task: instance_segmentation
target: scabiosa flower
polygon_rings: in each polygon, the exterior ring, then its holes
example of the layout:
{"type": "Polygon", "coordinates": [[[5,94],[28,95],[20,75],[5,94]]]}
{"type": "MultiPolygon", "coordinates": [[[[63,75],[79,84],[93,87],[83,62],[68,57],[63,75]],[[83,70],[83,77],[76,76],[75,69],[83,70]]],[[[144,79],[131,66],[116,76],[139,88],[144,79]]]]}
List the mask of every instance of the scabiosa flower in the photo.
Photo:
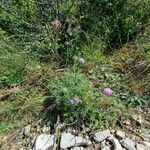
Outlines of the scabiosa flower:
{"type": "Polygon", "coordinates": [[[70,101],[72,105],[78,105],[80,101],[78,97],[74,96],[76,97],[73,97],[70,101]]]}
{"type": "Polygon", "coordinates": [[[111,96],[113,93],[114,92],[110,89],[112,88],[104,88],[103,93],[105,96],[111,96]]]}
{"type": "Polygon", "coordinates": [[[85,63],[85,60],[83,58],[79,58],[79,62],[81,65],[85,63]]]}

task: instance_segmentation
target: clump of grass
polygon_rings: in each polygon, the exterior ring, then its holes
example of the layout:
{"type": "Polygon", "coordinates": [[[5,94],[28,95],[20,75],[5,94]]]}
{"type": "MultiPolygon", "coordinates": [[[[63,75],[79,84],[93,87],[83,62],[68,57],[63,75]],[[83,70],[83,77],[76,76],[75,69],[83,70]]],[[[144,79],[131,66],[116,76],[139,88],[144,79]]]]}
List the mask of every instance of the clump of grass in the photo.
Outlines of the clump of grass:
{"type": "Polygon", "coordinates": [[[126,0],[108,1],[103,0],[94,2],[92,1],[81,1],[75,4],[70,1],[62,2],[58,5],[54,2],[53,4],[47,3],[44,7],[33,2],[29,2],[22,0],[21,2],[9,3],[2,1],[0,10],[4,10],[0,15],[0,40],[1,44],[0,49],[0,88],[3,90],[15,84],[20,85],[22,91],[16,94],[11,95],[6,101],[0,101],[0,105],[1,109],[0,114],[2,118],[0,125],[0,129],[4,132],[33,120],[34,116],[37,117],[41,111],[46,112],[45,120],[53,126],[59,114],[61,121],[67,124],[68,123],[76,122],[80,125],[84,123],[87,126],[93,128],[101,128],[110,126],[117,117],[121,110],[125,111],[129,107],[144,106],[147,102],[149,94],[149,73],[149,45],[149,28],[146,29],[144,37],[139,38],[136,44],[139,48],[122,45],[135,37],[140,31],[144,29],[143,24],[148,22],[150,14],[149,0],[139,1],[126,0]],[[103,95],[102,90],[105,87],[113,89],[113,95],[109,94],[103,95]],[[112,48],[122,46],[122,48],[114,53],[113,56],[103,55],[104,51],[112,55],[112,48]],[[74,56],[82,57],[79,64],[74,63],[74,56]],[[54,11],[56,6],[59,6],[59,13],[54,11]],[[50,61],[55,60],[55,67],[51,67],[53,62],[50,61]],[[59,66],[68,68],[60,69],[59,66]],[[52,12],[48,11],[53,7],[52,12]],[[61,16],[57,16],[60,12],[61,16]]]}
{"type": "Polygon", "coordinates": [[[1,117],[0,124],[1,132],[8,132],[10,129],[15,128],[21,127],[29,123],[34,122],[34,118],[35,120],[39,115],[41,112],[42,108],[42,104],[44,100],[42,92],[42,90],[38,88],[35,88],[31,87],[33,88],[21,89],[20,88],[20,92],[12,95],[6,100],[4,101],[0,101],[0,113],[1,117]]]}
{"type": "Polygon", "coordinates": [[[1,88],[5,87],[9,87],[13,85],[19,85],[25,82],[27,79],[28,72],[34,69],[38,70],[37,67],[40,64],[37,62],[37,58],[35,58],[35,55],[30,54],[29,56],[28,52],[20,47],[17,41],[14,39],[8,36],[5,31],[0,30],[0,43],[1,41],[0,50],[0,86],[1,88]]]}
{"type": "Polygon", "coordinates": [[[133,45],[126,45],[122,47],[122,48],[115,52],[112,58],[111,63],[112,66],[118,73],[123,75],[124,77],[124,79],[122,81],[122,90],[120,91],[119,98],[126,106],[130,107],[145,106],[148,104],[149,94],[149,85],[147,84],[149,81],[149,72],[150,74],[149,62],[147,61],[146,54],[143,50],[144,49],[140,49],[140,46],[137,47],[136,45],[141,43],[139,42],[138,44],[136,40],[135,42],[137,43],[133,45]]]}

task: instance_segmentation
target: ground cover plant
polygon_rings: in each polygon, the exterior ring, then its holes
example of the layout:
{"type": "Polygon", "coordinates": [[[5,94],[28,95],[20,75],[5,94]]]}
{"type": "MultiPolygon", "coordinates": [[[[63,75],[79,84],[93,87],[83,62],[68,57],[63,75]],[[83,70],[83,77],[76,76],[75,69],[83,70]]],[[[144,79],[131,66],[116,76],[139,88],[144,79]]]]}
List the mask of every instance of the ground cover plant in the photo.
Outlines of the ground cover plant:
{"type": "Polygon", "coordinates": [[[0,133],[7,133],[12,129],[18,128],[42,116],[45,122],[50,126],[54,126],[59,115],[63,124],[73,124],[79,126],[84,125],[93,129],[108,127],[115,124],[119,116],[129,117],[131,112],[137,107],[148,107],[149,103],[150,89],[149,83],[150,79],[150,28],[149,24],[150,14],[150,0],[140,0],[136,1],[128,0],[101,0],[65,1],[57,2],[49,0],[45,1],[39,0],[34,1],[18,0],[11,0],[7,1],[3,0],[0,3],[0,98],[0,113],[1,117],[0,124],[0,133]]]}

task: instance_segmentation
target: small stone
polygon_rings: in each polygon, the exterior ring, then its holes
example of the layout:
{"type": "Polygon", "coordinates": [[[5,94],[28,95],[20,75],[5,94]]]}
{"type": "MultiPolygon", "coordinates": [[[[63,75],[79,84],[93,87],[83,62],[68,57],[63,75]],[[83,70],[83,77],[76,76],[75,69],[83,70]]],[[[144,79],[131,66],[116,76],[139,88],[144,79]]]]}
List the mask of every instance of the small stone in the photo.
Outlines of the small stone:
{"type": "Polygon", "coordinates": [[[112,149],[108,146],[104,146],[101,150],[110,150],[112,149]]]}
{"type": "Polygon", "coordinates": [[[115,129],[110,129],[110,132],[113,134],[116,132],[115,129]]]}
{"type": "Polygon", "coordinates": [[[139,150],[147,150],[146,146],[145,146],[141,144],[136,144],[136,149],[139,150]]]}
{"type": "Polygon", "coordinates": [[[49,133],[50,132],[50,128],[46,126],[43,126],[42,131],[44,133],[49,133]]]}
{"type": "Polygon", "coordinates": [[[138,119],[138,115],[135,115],[135,114],[131,116],[133,120],[137,121],[138,119]]]}
{"type": "Polygon", "coordinates": [[[55,136],[53,135],[42,134],[38,136],[35,143],[33,150],[46,150],[52,148],[53,144],[54,146],[55,140],[55,136]]]}
{"type": "Polygon", "coordinates": [[[132,115],[132,119],[138,123],[138,125],[141,125],[143,122],[143,120],[141,116],[139,115],[132,115]]]}
{"type": "Polygon", "coordinates": [[[130,121],[127,120],[123,122],[125,125],[130,126],[131,125],[130,121]]]}
{"type": "Polygon", "coordinates": [[[101,147],[102,148],[106,146],[106,141],[105,140],[100,143],[101,147]]]}
{"type": "Polygon", "coordinates": [[[89,74],[92,74],[93,72],[93,70],[89,70],[89,74]]]}
{"type": "Polygon", "coordinates": [[[39,66],[38,64],[36,67],[37,70],[40,70],[41,68],[40,64],[39,66]]]}
{"type": "Polygon", "coordinates": [[[124,147],[128,150],[136,150],[135,145],[135,143],[129,138],[127,138],[123,141],[122,146],[124,147]]]}
{"type": "Polygon", "coordinates": [[[27,125],[24,130],[24,135],[28,137],[30,136],[31,126],[32,125],[27,125]]]}
{"type": "Polygon", "coordinates": [[[140,115],[137,121],[141,126],[143,122],[143,120],[141,116],[140,115]]]}
{"type": "Polygon", "coordinates": [[[63,149],[65,149],[73,147],[84,146],[85,145],[86,146],[91,142],[87,140],[82,137],[72,135],[71,133],[62,133],[60,144],[60,147],[63,149]]]}
{"type": "Polygon", "coordinates": [[[122,147],[117,139],[113,137],[109,137],[108,140],[109,140],[113,143],[114,149],[115,150],[122,150],[122,147]]]}
{"type": "Polygon", "coordinates": [[[86,61],[82,58],[79,58],[79,62],[80,64],[84,64],[85,62],[86,61]]]}
{"type": "Polygon", "coordinates": [[[71,150],[84,150],[84,148],[82,147],[73,147],[75,148],[71,148],[71,150]]]}
{"type": "Polygon", "coordinates": [[[119,130],[116,131],[116,136],[120,138],[121,139],[125,138],[125,133],[119,130]]]}
{"type": "Polygon", "coordinates": [[[108,137],[112,135],[111,134],[109,130],[104,130],[106,131],[101,131],[96,133],[94,139],[96,142],[100,142],[104,140],[108,137]]]}

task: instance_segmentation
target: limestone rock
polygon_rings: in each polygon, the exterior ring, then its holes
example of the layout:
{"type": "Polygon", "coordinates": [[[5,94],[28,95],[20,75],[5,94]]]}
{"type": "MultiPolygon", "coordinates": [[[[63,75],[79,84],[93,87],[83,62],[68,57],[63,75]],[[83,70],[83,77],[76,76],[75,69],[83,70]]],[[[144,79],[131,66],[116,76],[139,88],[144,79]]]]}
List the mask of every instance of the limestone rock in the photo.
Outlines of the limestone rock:
{"type": "Polygon", "coordinates": [[[53,135],[42,134],[38,136],[35,143],[33,150],[46,150],[52,148],[54,144],[55,140],[55,136],[53,135]]]}
{"type": "Polygon", "coordinates": [[[125,133],[119,130],[116,131],[116,136],[120,138],[121,139],[125,138],[125,133]]]}
{"type": "Polygon", "coordinates": [[[30,136],[31,126],[32,125],[27,125],[24,130],[24,135],[28,137],[30,136]]]}
{"type": "Polygon", "coordinates": [[[60,147],[63,149],[71,148],[72,147],[76,147],[80,146],[87,145],[91,142],[87,140],[82,137],[72,135],[71,133],[62,133],[60,144],[60,147]]]}
{"type": "Polygon", "coordinates": [[[106,141],[105,140],[100,143],[101,148],[105,147],[106,145],[106,141]]]}
{"type": "Polygon", "coordinates": [[[106,131],[101,131],[96,133],[94,139],[96,142],[100,142],[104,140],[108,137],[112,135],[111,134],[109,130],[104,130],[106,131]]]}
{"type": "Polygon", "coordinates": [[[135,145],[135,144],[130,138],[126,138],[123,142],[122,144],[123,146],[124,147],[128,150],[136,150],[135,145]]]}
{"type": "Polygon", "coordinates": [[[113,137],[109,137],[108,140],[109,140],[113,143],[114,149],[115,150],[122,150],[122,146],[121,145],[117,139],[113,137]]]}
{"type": "Polygon", "coordinates": [[[143,122],[143,120],[141,116],[139,115],[134,115],[136,114],[132,115],[132,119],[135,120],[140,126],[143,122]]]}
{"type": "Polygon", "coordinates": [[[42,132],[45,133],[49,133],[50,131],[50,127],[44,126],[43,125],[42,132]]]}

